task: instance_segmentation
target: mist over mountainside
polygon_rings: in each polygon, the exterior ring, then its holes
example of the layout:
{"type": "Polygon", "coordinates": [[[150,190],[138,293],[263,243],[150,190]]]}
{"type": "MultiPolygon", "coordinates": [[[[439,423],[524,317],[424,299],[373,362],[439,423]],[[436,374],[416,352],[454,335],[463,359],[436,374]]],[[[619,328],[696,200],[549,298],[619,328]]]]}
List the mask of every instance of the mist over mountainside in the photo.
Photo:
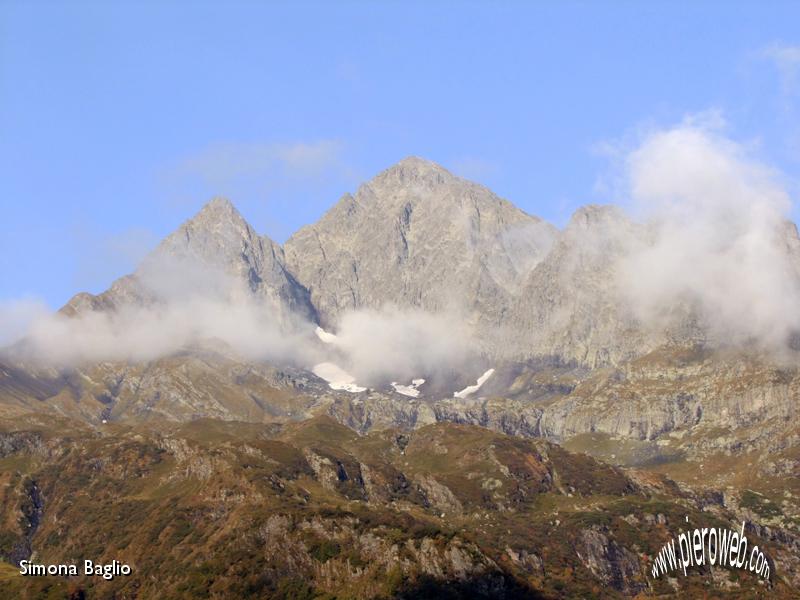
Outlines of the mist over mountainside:
{"type": "Polygon", "coordinates": [[[687,123],[649,136],[623,162],[623,180],[633,219],[621,207],[591,205],[578,209],[562,231],[522,211],[480,185],[461,179],[435,163],[414,157],[406,158],[344,197],[316,223],[302,228],[282,246],[256,233],[228,200],[216,198],[152,250],[133,274],[122,277],[101,295],[77,294],[56,314],[34,319],[25,336],[8,355],[34,364],[78,366],[100,361],[153,360],[199,345],[220,343],[245,361],[265,361],[309,370],[320,362],[335,362],[345,375],[373,387],[425,377],[448,372],[451,387],[474,379],[493,363],[535,363],[588,368],[616,367],[663,348],[735,349],[793,365],[800,322],[800,242],[796,227],[785,219],[789,199],[775,176],[713,130],[687,123]],[[321,340],[313,331],[320,326],[335,334],[321,340]]]}
{"type": "MultiPolygon", "coordinates": [[[[647,137],[623,164],[629,207],[589,205],[577,210],[562,231],[429,161],[408,157],[344,197],[316,223],[298,231],[283,248],[253,230],[228,200],[214,199],[149,254],[138,269],[98,295],[78,294],[58,313],[34,321],[25,338],[5,353],[3,386],[22,406],[46,407],[91,420],[212,417],[233,420],[299,419],[324,412],[361,431],[383,426],[414,427],[442,419],[491,426],[507,433],[560,440],[591,432],[649,442],[682,430],[761,425],[748,439],[751,446],[791,438],[798,407],[791,398],[800,384],[795,346],[800,295],[800,238],[785,216],[788,198],[775,177],[738,147],[713,132],[688,124],[647,137]],[[297,397],[295,409],[273,399],[297,397]],[[738,385],[744,371],[752,381],[747,387],[738,385]]],[[[716,434],[719,448],[735,444],[716,434]]]]}
{"type": "Polygon", "coordinates": [[[104,308],[120,310],[129,305],[150,305],[187,300],[198,297],[215,299],[233,304],[253,298],[262,301],[280,327],[285,327],[292,318],[301,318],[307,321],[314,320],[315,314],[304,289],[296,283],[286,269],[282,248],[265,236],[259,236],[227,199],[218,198],[210,201],[200,212],[170,235],[145,259],[135,273],[117,280],[109,290],[96,297],[86,294],[77,294],[62,310],[70,315],[104,308]]]}
{"type": "Polygon", "coordinates": [[[354,196],[346,195],[315,224],[305,227],[292,236],[285,244],[288,267],[309,290],[323,325],[335,327],[348,310],[363,308],[379,309],[389,304],[455,314],[471,324],[499,325],[520,284],[549,251],[558,235],[553,226],[520,210],[482,186],[460,179],[434,163],[411,156],[390,168],[359,188],[354,196]]]}
{"type": "Polygon", "coordinates": [[[716,2],[220,2],[9,2],[0,9],[0,600],[800,600],[800,30],[800,3],[716,2]]]}
{"type": "MultiPolygon", "coordinates": [[[[228,199],[216,198],[164,240],[136,268],[98,296],[79,292],[59,312],[35,317],[19,341],[0,352],[0,459],[23,465],[27,476],[9,479],[8,511],[20,510],[28,521],[0,531],[0,555],[11,561],[31,555],[32,540],[49,555],[60,556],[51,524],[39,527],[40,481],[52,506],[62,502],[58,481],[43,462],[67,430],[79,437],[68,446],[98,462],[90,485],[122,505],[128,501],[107,492],[120,477],[104,454],[126,452],[122,466],[147,478],[159,493],[135,500],[137,511],[158,511],[161,493],[199,511],[214,504],[220,528],[245,529],[258,503],[233,509],[228,499],[252,492],[281,510],[258,531],[291,544],[294,560],[270,555],[270,578],[251,585],[276,593],[306,577],[319,589],[369,597],[352,582],[366,581],[372,594],[386,583],[362,564],[364,556],[393,565],[396,537],[407,556],[398,573],[416,582],[462,581],[465,597],[533,597],[525,589],[558,590],[566,576],[557,565],[569,564],[588,591],[599,581],[620,598],[644,591],[699,590],[706,573],[684,583],[649,583],[636,553],[654,546],[633,528],[644,522],[651,532],[691,511],[753,521],[751,533],[774,547],[781,571],[778,596],[791,597],[800,586],[797,565],[800,481],[798,331],[800,327],[800,237],[785,217],[786,195],[771,175],[714,134],[687,127],[652,136],[628,160],[629,206],[588,205],[576,211],[562,231],[429,161],[411,156],[381,173],[280,245],[254,231],[228,199]],[[529,510],[552,532],[564,521],[568,543],[540,554],[526,554],[509,535],[517,513],[529,510]],[[386,531],[410,515],[425,527],[419,544],[386,531]],[[510,458],[497,451],[523,442],[514,438],[543,438],[566,447],[531,444],[510,458]],[[464,538],[427,530],[444,522],[457,514],[464,538]],[[310,520],[297,516],[310,506],[320,513],[310,520]],[[334,505],[343,530],[327,518],[334,505]],[[264,482],[249,477],[268,464],[264,482]],[[360,549],[343,555],[344,538],[360,549]],[[366,459],[372,447],[381,450],[380,461],[366,459]],[[274,438],[298,435],[286,448],[274,438]],[[489,526],[491,546],[471,541],[486,536],[489,526]],[[362,501],[374,514],[353,507],[362,501]]],[[[61,459],[76,487],[87,477],[82,460],[61,459]]],[[[155,541],[154,534],[127,523],[124,535],[155,541]]],[[[196,541],[216,530],[195,514],[196,541]]],[[[747,594],[761,584],[737,578],[730,589],[747,594]]],[[[170,583],[179,590],[200,584],[175,574],[170,583]]],[[[219,572],[214,581],[240,591],[231,574],[219,572]]],[[[531,529],[516,524],[533,545],[543,543],[531,529]]]]}
{"type": "MultiPolygon", "coordinates": [[[[371,350],[396,357],[404,347],[415,353],[448,339],[490,360],[538,360],[597,367],[617,365],[667,345],[730,347],[770,352],[785,359],[800,328],[800,239],[795,226],[784,218],[790,201],[775,177],[736,146],[712,132],[691,124],[651,135],[624,162],[624,178],[632,219],[619,207],[590,205],[576,211],[563,231],[520,210],[482,186],[460,179],[431,161],[410,157],[381,173],[333,206],[317,223],[302,228],[281,247],[267,237],[258,235],[227,200],[215,199],[161,243],[132,275],[123,277],[100,295],[78,294],[60,311],[72,321],[58,317],[35,320],[25,342],[31,351],[64,362],[110,358],[153,358],[203,339],[218,338],[250,358],[305,360],[296,335],[307,338],[317,324],[350,340],[347,328],[380,330],[368,318],[426,321],[414,330],[439,329],[420,341],[374,340],[371,350]],[[99,323],[79,325],[85,318],[99,323]]],[[[414,374],[378,368],[376,375],[392,378],[414,374]]],[[[365,330],[348,346],[369,345],[369,333],[365,330]]],[[[424,357],[427,368],[437,367],[424,357]]]]}

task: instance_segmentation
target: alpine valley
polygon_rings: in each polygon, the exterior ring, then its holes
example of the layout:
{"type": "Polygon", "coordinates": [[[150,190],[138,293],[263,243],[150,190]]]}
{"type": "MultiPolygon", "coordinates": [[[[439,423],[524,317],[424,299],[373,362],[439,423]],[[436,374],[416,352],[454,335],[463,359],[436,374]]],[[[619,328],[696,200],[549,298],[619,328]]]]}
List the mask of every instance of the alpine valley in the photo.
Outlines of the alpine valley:
{"type": "MultiPolygon", "coordinates": [[[[0,354],[0,587],[3,598],[614,598],[631,597],[796,598],[800,596],[800,333],[790,328],[765,340],[751,334],[729,336],[716,313],[689,293],[654,311],[642,311],[622,284],[635,261],[660,243],[652,224],[637,222],[615,206],[584,206],[560,229],[433,163],[414,157],[403,160],[340,199],[320,220],[297,231],[282,246],[255,231],[228,200],[216,198],[159,244],[136,269],[99,295],[80,293],[0,354]],[[770,577],[708,564],[653,578],[655,555],[679,532],[697,527],[738,529],[743,521],[747,538],[767,555],[770,577]],[[82,565],[86,562],[130,564],[130,576],[22,577],[19,563],[82,565]]],[[[800,288],[800,238],[793,223],[776,226],[771,247],[783,278],[800,288]]]]}

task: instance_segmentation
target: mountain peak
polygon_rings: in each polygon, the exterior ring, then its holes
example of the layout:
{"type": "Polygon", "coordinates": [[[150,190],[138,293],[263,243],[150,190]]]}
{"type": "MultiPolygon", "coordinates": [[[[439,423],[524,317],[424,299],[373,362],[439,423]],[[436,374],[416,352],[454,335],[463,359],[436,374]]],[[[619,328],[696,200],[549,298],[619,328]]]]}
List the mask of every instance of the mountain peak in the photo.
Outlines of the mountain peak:
{"type": "Polygon", "coordinates": [[[527,272],[548,253],[556,230],[495,195],[488,188],[458,177],[431,161],[411,155],[387,169],[359,188],[354,197],[346,196],[318,222],[304,228],[289,239],[284,246],[287,265],[294,276],[310,293],[323,325],[336,326],[339,319],[351,309],[380,307],[388,305],[431,311],[461,310],[479,320],[482,315],[499,315],[521,271],[527,272]]]}
{"type": "Polygon", "coordinates": [[[204,205],[194,216],[182,224],[146,256],[133,274],[117,279],[109,290],[97,296],[83,294],[75,297],[61,310],[68,315],[119,308],[126,305],[144,306],[157,302],[174,302],[196,297],[217,301],[236,302],[252,299],[265,304],[279,327],[293,328],[296,323],[316,320],[316,314],[305,290],[287,273],[282,248],[265,236],[259,236],[227,198],[215,197],[204,205]]]}
{"type": "Polygon", "coordinates": [[[415,155],[411,155],[402,159],[396,163],[395,168],[411,168],[431,170],[445,170],[442,166],[435,162],[415,155]]]}
{"type": "Polygon", "coordinates": [[[440,184],[452,180],[456,177],[442,166],[432,161],[415,156],[408,156],[379,174],[373,181],[390,181],[406,184],[414,182],[421,182],[431,184],[440,184]]]}
{"type": "Polygon", "coordinates": [[[228,198],[221,196],[215,196],[204,205],[201,211],[206,210],[236,210],[232,202],[228,198]]]}
{"type": "Polygon", "coordinates": [[[230,200],[220,196],[216,196],[209,201],[188,221],[194,224],[207,223],[232,222],[238,224],[246,224],[245,220],[230,200]]]}
{"type": "Polygon", "coordinates": [[[611,205],[588,204],[579,208],[574,212],[569,221],[567,227],[569,229],[585,229],[621,223],[627,221],[625,214],[618,207],[611,205]]]}

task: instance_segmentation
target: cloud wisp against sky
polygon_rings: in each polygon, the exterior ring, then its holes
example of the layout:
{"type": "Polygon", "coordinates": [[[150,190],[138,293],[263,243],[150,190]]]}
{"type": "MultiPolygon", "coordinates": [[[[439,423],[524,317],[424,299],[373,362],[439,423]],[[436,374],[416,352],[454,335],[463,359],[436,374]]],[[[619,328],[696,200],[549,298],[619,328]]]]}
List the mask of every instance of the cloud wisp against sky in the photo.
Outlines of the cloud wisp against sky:
{"type": "MultiPolygon", "coordinates": [[[[92,231],[111,232],[133,226],[163,237],[210,196],[228,195],[259,231],[281,241],[291,232],[318,219],[329,206],[363,180],[408,155],[422,156],[474,177],[527,212],[564,225],[576,207],[591,201],[590,186],[602,162],[585,150],[593,141],[611,138],[635,122],[651,119],[664,123],[712,105],[729,113],[737,136],[762,138],[771,163],[787,171],[799,164],[786,143],[786,120],[775,110],[781,74],[753,54],[774,46],[773,56],[792,65],[800,10],[794,3],[774,5],[767,12],[755,4],[721,12],[715,3],[673,4],[467,4],[454,11],[449,3],[378,3],[314,4],[316,19],[308,20],[308,8],[294,4],[235,2],[201,5],[188,15],[181,3],[97,3],[89,12],[72,3],[1,2],[0,71],[0,175],[5,189],[0,202],[0,299],[39,295],[53,308],[62,305],[74,292],[82,254],[72,251],[71,228],[80,223],[92,231]],[[327,171],[314,185],[294,174],[327,171]],[[171,183],[165,173],[177,167],[185,172],[171,183]],[[225,182],[233,191],[212,187],[208,181],[225,182]],[[618,28],[621,21],[636,21],[637,27],[618,28]]],[[[105,274],[94,269],[88,289],[96,293],[108,285],[105,274]]]]}
{"type": "Polygon", "coordinates": [[[333,140],[321,140],[313,142],[273,143],[216,143],[193,155],[181,160],[169,170],[169,177],[195,177],[218,188],[221,195],[226,193],[225,187],[231,185],[244,178],[257,178],[266,180],[277,176],[306,179],[318,177],[330,170],[343,169],[341,153],[343,146],[341,142],[333,140]]]}
{"type": "Polygon", "coordinates": [[[630,253],[620,267],[620,286],[640,318],[647,322],[657,321],[684,304],[698,308],[714,340],[738,343],[756,340],[774,348],[785,344],[789,336],[800,329],[800,248],[794,227],[787,219],[793,204],[778,174],[749,155],[748,148],[724,137],[719,130],[690,120],[673,128],[651,132],[625,159],[628,195],[635,211],[645,219],[650,229],[647,242],[630,253]]]}
{"type": "Polygon", "coordinates": [[[113,310],[54,313],[33,299],[0,305],[0,347],[16,342],[8,351],[11,358],[60,368],[110,361],[150,361],[191,348],[207,347],[248,360],[294,365],[309,369],[320,362],[333,361],[356,377],[360,384],[375,385],[395,380],[402,381],[456,368],[472,357],[469,331],[455,317],[387,306],[380,310],[354,310],[344,315],[337,328],[336,344],[323,344],[314,333],[316,324],[284,311],[271,295],[255,296],[245,281],[220,267],[197,259],[152,253],[144,261],[133,277],[119,281],[113,310]]]}

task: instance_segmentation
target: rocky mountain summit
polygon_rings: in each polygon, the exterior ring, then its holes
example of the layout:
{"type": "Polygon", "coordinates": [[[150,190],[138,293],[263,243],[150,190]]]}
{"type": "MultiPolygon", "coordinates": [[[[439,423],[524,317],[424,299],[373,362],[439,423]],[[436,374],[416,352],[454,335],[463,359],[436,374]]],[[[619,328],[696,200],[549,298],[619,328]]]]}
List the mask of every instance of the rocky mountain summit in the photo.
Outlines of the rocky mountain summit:
{"type": "MultiPolygon", "coordinates": [[[[626,300],[619,285],[620,263],[635,250],[653,244],[653,231],[612,206],[585,206],[576,212],[562,231],[520,210],[482,186],[462,179],[433,163],[412,156],[391,167],[342,199],[316,223],[303,228],[281,246],[255,232],[228,200],[215,199],[163,241],[136,270],[100,295],[78,294],[61,311],[64,315],[113,314],[131,307],[176,305],[199,298],[227,307],[242,303],[255,307],[283,330],[304,332],[289,344],[311,352],[327,369],[312,369],[314,362],[264,360],[243,357],[218,339],[196,340],[168,355],[131,363],[115,359],[71,366],[68,372],[19,364],[10,353],[1,359],[0,387],[15,406],[45,407],[85,419],[183,420],[202,417],[259,421],[329,412],[362,432],[378,426],[414,427],[441,419],[495,425],[504,432],[562,440],[595,432],[644,442],[700,427],[742,428],[761,424],[784,441],[795,426],[796,411],[790,398],[799,378],[793,351],[775,360],[754,349],[729,350],[709,345],[709,330],[691,298],[670,307],[669,321],[644,323],[626,300]],[[451,317],[469,327],[479,358],[462,364],[449,378],[422,372],[413,374],[422,384],[388,381],[364,387],[333,362],[343,358],[334,333],[350,311],[389,307],[451,317]],[[323,371],[342,374],[351,383],[329,382],[314,375],[323,371]],[[485,370],[487,381],[461,396],[459,390],[466,390],[485,370]],[[478,414],[475,402],[492,401],[478,414]],[[740,389],[747,376],[753,385],[740,389]]],[[[800,243],[795,226],[777,234],[782,250],[800,274],[800,243]]]]}
{"type": "MultiPolygon", "coordinates": [[[[584,434],[600,434],[641,442],[676,445],[675,434],[703,429],[762,427],[746,435],[750,447],[769,436],[789,447],[798,417],[792,395],[800,378],[792,352],[775,360],[755,349],[713,347],[701,313],[689,298],[670,307],[670,319],[656,324],[642,322],[619,288],[620,265],[634,250],[653,244],[653,230],[611,206],[585,206],[576,212],[562,231],[514,207],[484,187],[462,179],[431,162],[411,156],[383,172],[340,201],[316,223],[300,229],[283,247],[256,233],[228,200],[215,199],[168,237],[137,268],[100,295],[78,294],[62,310],[63,315],[113,314],[129,307],[177,305],[199,298],[215,302],[223,308],[241,303],[254,306],[284,330],[306,332],[289,345],[312,350],[316,362],[329,361],[322,371],[301,360],[267,361],[243,357],[218,339],[194,340],[177,352],[143,362],[107,361],[76,365],[68,372],[20,364],[8,353],[1,361],[0,388],[14,405],[48,409],[91,421],[213,418],[254,421],[303,418],[325,412],[361,431],[394,426],[409,428],[441,420],[475,423],[517,435],[545,437],[562,442],[584,434]],[[343,359],[334,334],[349,311],[389,307],[451,317],[469,327],[479,358],[463,364],[447,377],[416,372],[420,385],[388,380],[371,386],[323,381],[314,373],[333,372],[352,379],[336,361],[343,359]],[[487,381],[461,396],[458,390],[466,390],[486,370],[487,381]],[[328,329],[319,340],[310,332],[319,324],[328,329]]],[[[795,226],[776,233],[782,250],[800,274],[800,243],[795,226]]],[[[744,441],[743,436],[718,434],[729,449],[744,441]]],[[[372,343],[368,334],[359,343],[372,343]]]]}
{"type": "MultiPolygon", "coordinates": [[[[254,231],[228,200],[215,199],[168,237],[143,262],[134,274],[120,278],[101,295],[78,294],[61,310],[66,314],[113,310],[128,305],[144,305],[199,295],[228,301],[245,300],[262,303],[284,330],[300,323],[320,325],[334,333],[350,311],[368,309],[416,309],[452,317],[470,329],[475,347],[489,360],[543,360],[589,367],[616,366],[665,346],[698,346],[715,339],[708,317],[690,295],[673,303],[657,322],[644,322],[626,293],[620,270],[628,257],[653,243],[653,231],[645,224],[634,222],[616,207],[591,205],[578,209],[562,232],[536,216],[528,215],[483,186],[461,179],[435,163],[411,156],[362,185],[354,195],[347,194],[316,223],[303,227],[281,246],[254,231]]],[[[775,233],[788,268],[785,274],[800,289],[800,239],[793,225],[775,233]]]]}
{"type": "MultiPolygon", "coordinates": [[[[179,548],[186,574],[170,573],[169,592],[272,597],[318,597],[325,593],[350,597],[436,597],[445,589],[460,590],[453,597],[568,597],[567,581],[584,597],[700,593],[709,581],[724,582],[722,597],[750,597],[767,589],[777,597],[795,597],[800,516],[800,377],[796,336],[780,328],[778,352],[744,336],[722,338],[715,315],[691,293],[677,295],[649,321],[624,292],[627,260],[658,242],[653,226],[632,220],[616,207],[590,205],[577,210],[562,231],[429,161],[411,157],[379,174],[281,245],[255,232],[229,201],[215,198],[162,242],[136,269],[99,295],[77,294],[61,310],[56,323],[84,345],[98,327],[124,348],[131,322],[140,345],[139,319],[148,317],[170,337],[168,317],[180,316],[186,336],[164,350],[132,357],[119,353],[58,364],[32,360],[26,342],[0,353],[0,475],[6,483],[0,556],[11,563],[37,551],[61,560],[63,522],[90,548],[92,536],[74,521],[86,503],[71,504],[64,499],[100,493],[110,508],[95,515],[123,521],[121,532],[102,531],[107,542],[134,549],[132,556],[149,570],[157,568],[142,547],[179,548]],[[686,581],[649,582],[642,567],[667,530],[686,516],[747,520],[752,534],[775,549],[773,572],[781,574],[768,584],[711,570],[686,581]],[[377,355],[420,367],[408,377],[357,381],[346,362],[377,355]],[[262,574],[239,582],[236,570],[195,552],[242,551],[242,561],[262,574]],[[152,516],[167,512],[171,522],[150,530],[124,515],[152,516]],[[460,355],[445,368],[404,357],[460,355]],[[471,334],[457,344],[438,344],[461,326],[471,334]],[[289,550],[285,556],[264,548],[272,543],[289,550]],[[391,321],[374,320],[383,311],[393,315],[391,321]],[[279,351],[259,353],[278,340],[279,351]],[[199,322],[219,318],[214,328],[199,322]]],[[[800,280],[800,240],[795,226],[787,224],[766,242],[791,292],[800,280]]],[[[136,589],[117,583],[121,597],[136,597],[136,589]]]]}
{"type": "Polygon", "coordinates": [[[413,157],[404,160],[360,187],[354,195],[346,195],[316,223],[303,228],[285,243],[287,265],[309,292],[323,325],[334,328],[344,311],[356,308],[380,308],[388,304],[434,311],[453,311],[487,328],[499,325],[521,283],[549,251],[557,236],[557,230],[551,225],[522,211],[484,187],[459,178],[434,163],[413,157]]]}
{"type": "Polygon", "coordinates": [[[286,267],[283,249],[267,237],[256,233],[228,199],[216,198],[205,205],[202,210],[166,238],[144,260],[136,272],[115,281],[109,290],[97,296],[81,293],[72,298],[61,311],[73,316],[85,311],[120,310],[127,306],[138,306],[199,296],[233,302],[247,298],[263,303],[279,324],[286,325],[296,320],[315,321],[316,314],[306,289],[295,280],[286,267]]]}

